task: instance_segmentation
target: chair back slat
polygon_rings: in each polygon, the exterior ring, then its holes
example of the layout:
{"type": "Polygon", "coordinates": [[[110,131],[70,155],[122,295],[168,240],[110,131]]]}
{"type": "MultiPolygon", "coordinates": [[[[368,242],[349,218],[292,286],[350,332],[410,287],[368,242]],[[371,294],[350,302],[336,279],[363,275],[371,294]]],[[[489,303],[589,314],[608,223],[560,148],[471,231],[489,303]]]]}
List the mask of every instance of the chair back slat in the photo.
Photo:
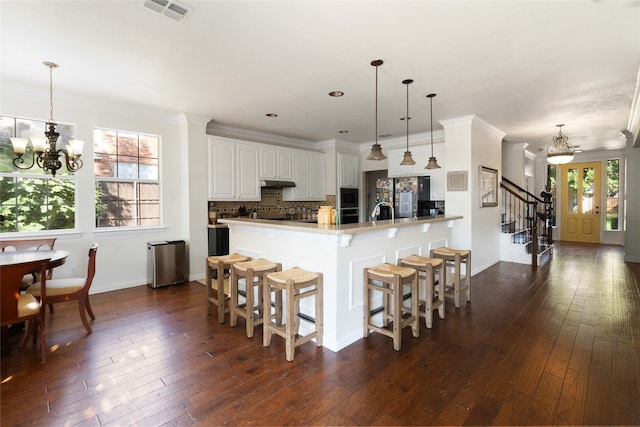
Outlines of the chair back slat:
{"type": "Polygon", "coordinates": [[[38,238],[36,239],[3,240],[0,241],[0,248],[2,252],[9,251],[16,251],[39,250],[43,249],[52,250],[54,249],[54,245],[57,238],[38,238]]]}

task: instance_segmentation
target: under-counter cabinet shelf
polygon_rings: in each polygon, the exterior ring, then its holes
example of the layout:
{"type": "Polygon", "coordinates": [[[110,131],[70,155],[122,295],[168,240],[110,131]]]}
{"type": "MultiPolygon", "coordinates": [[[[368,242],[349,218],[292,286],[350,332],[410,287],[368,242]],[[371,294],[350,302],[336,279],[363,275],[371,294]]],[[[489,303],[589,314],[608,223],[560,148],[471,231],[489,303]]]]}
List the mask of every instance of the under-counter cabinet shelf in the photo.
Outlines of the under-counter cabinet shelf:
{"type": "Polygon", "coordinates": [[[221,200],[256,201],[260,200],[261,196],[259,177],[259,145],[254,143],[246,142],[223,137],[212,136],[208,138],[208,177],[209,200],[221,200]]]}

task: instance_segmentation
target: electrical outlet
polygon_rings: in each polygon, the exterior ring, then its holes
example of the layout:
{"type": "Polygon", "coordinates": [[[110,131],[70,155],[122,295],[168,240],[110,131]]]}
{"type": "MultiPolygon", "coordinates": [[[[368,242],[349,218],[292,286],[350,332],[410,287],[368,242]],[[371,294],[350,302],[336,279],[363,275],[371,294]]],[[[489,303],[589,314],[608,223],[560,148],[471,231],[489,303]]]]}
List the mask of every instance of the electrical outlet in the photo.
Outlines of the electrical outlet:
{"type": "Polygon", "coordinates": [[[71,276],[73,277],[77,277],[78,275],[78,267],[76,266],[71,266],[71,276]]]}

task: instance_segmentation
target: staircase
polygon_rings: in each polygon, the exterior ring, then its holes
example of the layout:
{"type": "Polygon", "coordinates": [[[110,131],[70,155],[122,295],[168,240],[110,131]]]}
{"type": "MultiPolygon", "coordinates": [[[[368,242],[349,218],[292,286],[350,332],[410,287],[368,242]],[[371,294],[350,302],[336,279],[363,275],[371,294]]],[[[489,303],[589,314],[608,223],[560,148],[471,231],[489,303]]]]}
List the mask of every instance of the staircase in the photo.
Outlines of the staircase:
{"type": "Polygon", "coordinates": [[[514,262],[536,266],[546,262],[552,254],[553,245],[551,221],[552,213],[551,195],[545,192],[541,194],[542,199],[530,193],[503,176],[501,184],[501,204],[502,208],[501,217],[500,256],[501,261],[514,262]]]}

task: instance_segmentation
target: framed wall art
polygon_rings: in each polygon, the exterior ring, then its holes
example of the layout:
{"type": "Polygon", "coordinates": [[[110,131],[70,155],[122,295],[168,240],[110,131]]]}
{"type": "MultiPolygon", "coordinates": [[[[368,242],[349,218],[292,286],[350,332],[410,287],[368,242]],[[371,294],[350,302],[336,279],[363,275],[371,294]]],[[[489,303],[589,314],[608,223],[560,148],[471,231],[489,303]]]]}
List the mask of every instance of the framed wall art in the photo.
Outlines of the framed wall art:
{"type": "Polygon", "coordinates": [[[468,191],[468,171],[451,171],[447,173],[447,191],[468,191]]]}
{"type": "Polygon", "coordinates": [[[494,207],[498,205],[498,170],[482,166],[479,166],[479,191],[478,195],[480,204],[480,207],[494,207]]]}

